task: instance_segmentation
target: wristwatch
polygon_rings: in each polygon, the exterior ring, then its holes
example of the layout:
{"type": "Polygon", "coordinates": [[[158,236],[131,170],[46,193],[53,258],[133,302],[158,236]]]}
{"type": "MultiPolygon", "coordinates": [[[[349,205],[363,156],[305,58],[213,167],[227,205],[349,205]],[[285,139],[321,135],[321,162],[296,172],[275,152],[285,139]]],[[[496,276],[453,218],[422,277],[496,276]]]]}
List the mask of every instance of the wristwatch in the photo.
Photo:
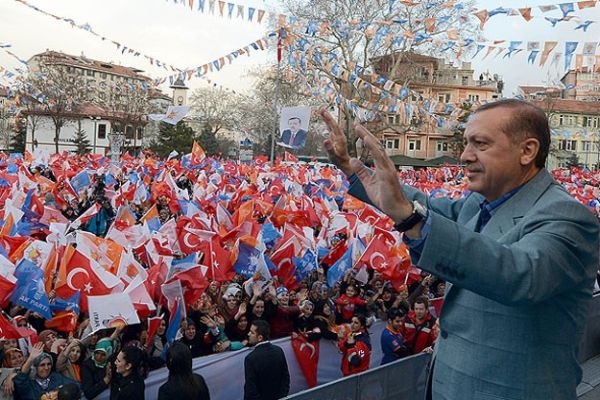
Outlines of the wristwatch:
{"type": "Polygon", "coordinates": [[[409,217],[402,221],[394,225],[394,229],[399,232],[404,232],[409,230],[417,224],[423,220],[426,219],[428,211],[426,207],[417,201],[416,200],[412,202],[413,206],[413,213],[409,217]]]}

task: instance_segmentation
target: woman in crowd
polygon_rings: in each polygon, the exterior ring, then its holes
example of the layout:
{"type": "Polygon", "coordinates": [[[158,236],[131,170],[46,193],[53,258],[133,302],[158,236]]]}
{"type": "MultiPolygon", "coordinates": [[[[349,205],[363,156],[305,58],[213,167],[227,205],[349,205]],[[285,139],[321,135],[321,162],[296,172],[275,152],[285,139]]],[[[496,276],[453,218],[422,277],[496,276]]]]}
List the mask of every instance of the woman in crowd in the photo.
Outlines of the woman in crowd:
{"type": "Polygon", "coordinates": [[[314,315],[314,325],[320,330],[322,338],[329,340],[338,340],[339,338],[337,325],[335,323],[335,317],[330,301],[321,301],[315,306],[314,315]]]}
{"type": "Polygon", "coordinates": [[[167,367],[169,371],[168,381],[159,388],[158,396],[158,400],[172,400],[179,399],[202,400],[210,400],[209,390],[202,376],[192,372],[192,356],[190,351],[185,345],[176,342],[169,348],[167,356],[167,367]]]}
{"type": "Polygon", "coordinates": [[[350,331],[346,337],[339,342],[339,347],[342,352],[341,369],[344,376],[350,375],[367,370],[369,367],[371,352],[371,347],[370,340],[366,325],[366,317],[360,313],[351,318],[350,327],[350,331]]]}
{"type": "Polygon", "coordinates": [[[144,400],[145,396],[145,385],[144,380],[147,375],[147,371],[144,358],[145,354],[140,348],[132,346],[126,346],[118,355],[114,363],[115,367],[114,371],[116,374],[112,376],[113,372],[111,371],[109,379],[110,381],[110,400],[144,400]]]}
{"type": "Polygon", "coordinates": [[[4,351],[4,358],[2,362],[2,367],[0,370],[0,400],[14,400],[14,379],[24,362],[23,352],[19,348],[11,347],[4,351]]]}
{"type": "Polygon", "coordinates": [[[16,394],[19,400],[38,400],[45,393],[55,390],[61,385],[75,382],[59,373],[52,372],[52,357],[43,351],[44,343],[40,342],[33,346],[29,356],[17,374],[14,381],[16,394]],[[35,370],[32,378],[30,372],[32,365],[35,370]]]}
{"type": "Polygon", "coordinates": [[[72,339],[65,349],[58,355],[56,370],[71,379],[81,384],[81,367],[86,357],[86,348],[78,339],[72,339]]]}
{"type": "Polygon", "coordinates": [[[114,353],[115,349],[115,344],[111,338],[103,338],[97,342],[93,356],[87,359],[83,362],[81,371],[82,385],[85,396],[89,399],[93,399],[109,387],[111,373],[110,360],[114,353]]]}
{"type": "Polygon", "coordinates": [[[165,335],[167,327],[167,321],[163,318],[160,322],[155,334],[151,341],[150,345],[147,349],[148,359],[148,365],[151,370],[161,368],[164,366],[164,361],[162,358],[163,351],[167,341],[165,335]]]}

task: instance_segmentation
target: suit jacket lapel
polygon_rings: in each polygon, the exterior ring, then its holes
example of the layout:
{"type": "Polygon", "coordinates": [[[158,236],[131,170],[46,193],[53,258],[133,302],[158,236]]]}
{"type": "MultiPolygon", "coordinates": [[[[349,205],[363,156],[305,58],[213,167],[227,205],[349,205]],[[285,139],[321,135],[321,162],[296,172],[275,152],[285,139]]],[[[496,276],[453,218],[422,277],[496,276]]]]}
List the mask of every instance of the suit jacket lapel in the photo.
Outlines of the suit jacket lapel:
{"type": "Polygon", "coordinates": [[[532,179],[527,183],[520,190],[504,203],[500,205],[490,220],[483,229],[482,233],[494,238],[498,238],[514,227],[518,222],[554,181],[551,176],[544,168],[532,179]]]}

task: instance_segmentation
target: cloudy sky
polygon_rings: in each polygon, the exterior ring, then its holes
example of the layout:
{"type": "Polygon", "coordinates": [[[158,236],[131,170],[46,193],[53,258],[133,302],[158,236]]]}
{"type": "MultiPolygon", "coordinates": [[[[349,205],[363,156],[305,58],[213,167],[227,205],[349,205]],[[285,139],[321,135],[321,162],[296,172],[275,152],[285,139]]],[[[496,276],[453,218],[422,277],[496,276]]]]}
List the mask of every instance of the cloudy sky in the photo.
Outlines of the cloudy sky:
{"type": "MultiPolygon", "coordinates": [[[[250,43],[263,36],[268,30],[266,23],[250,22],[235,18],[229,19],[201,13],[170,0],[53,0],[28,0],[29,3],[51,13],[75,20],[79,24],[88,23],[96,32],[131,48],[181,68],[191,68],[204,64],[250,43]]],[[[57,50],[76,55],[83,53],[88,57],[140,68],[153,78],[169,75],[164,69],[150,65],[145,58],[122,53],[111,42],[101,40],[85,31],[71,28],[69,24],[39,13],[14,0],[0,0],[0,43],[10,43],[12,52],[25,59],[47,49],[57,50]]],[[[584,19],[598,21],[585,32],[573,29],[577,26],[575,22],[562,22],[555,28],[541,17],[526,23],[521,17],[495,16],[486,24],[484,34],[488,40],[559,41],[556,51],[564,52],[564,41],[595,41],[600,37],[600,7],[575,12],[584,19]]],[[[482,61],[483,52],[472,61],[476,76],[487,71],[501,75],[506,83],[505,95],[511,96],[519,85],[538,85],[560,78],[564,71],[564,61],[557,67],[551,67],[549,61],[544,68],[526,64],[527,54],[523,51],[509,60],[493,53],[482,61]]],[[[209,75],[212,80],[228,88],[245,91],[251,83],[247,75],[249,70],[273,61],[274,52],[254,52],[250,57],[242,56],[220,71],[209,75]]],[[[566,1],[548,0],[511,1],[479,0],[477,8],[521,7],[560,3],[566,1]]],[[[235,4],[276,11],[276,0],[236,0],[235,4]]],[[[0,66],[11,68],[19,67],[17,62],[0,49],[0,66]]],[[[534,9],[532,14],[556,17],[562,16],[558,10],[543,15],[539,9],[534,9]]],[[[202,79],[194,79],[189,83],[192,88],[207,85],[202,79]]],[[[0,77],[0,83],[8,83],[0,77]]],[[[163,88],[168,93],[167,84],[163,88]]]]}

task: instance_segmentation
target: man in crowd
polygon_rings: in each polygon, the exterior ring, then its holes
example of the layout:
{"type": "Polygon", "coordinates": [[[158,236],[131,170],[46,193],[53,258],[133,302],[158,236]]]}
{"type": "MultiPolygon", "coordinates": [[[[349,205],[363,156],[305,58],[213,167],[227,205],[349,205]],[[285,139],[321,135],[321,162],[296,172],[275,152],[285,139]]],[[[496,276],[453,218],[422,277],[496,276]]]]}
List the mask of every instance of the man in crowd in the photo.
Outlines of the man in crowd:
{"type": "Polygon", "coordinates": [[[429,311],[429,306],[427,298],[423,296],[416,298],[413,306],[413,310],[409,313],[404,322],[403,326],[403,330],[407,345],[412,354],[416,354],[431,346],[435,340],[435,334],[433,328],[435,324],[436,320],[429,311]]]}
{"type": "Polygon", "coordinates": [[[407,356],[411,353],[408,348],[404,337],[401,332],[403,321],[403,314],[401,310],[397,308],[393,308],[388,311],[387,325],[381,334],[381,344],[383,355],[381,365],[383,365],[397,360],[407,356]]]}
{"type": "Polygon", "coordinates": [[[598,261],[599,237],[598,221],[588,210],[560,187],[544,167],[551,142],[547,117],[542,110],[527,102],[511,99],[486,104],[478,108],[469,119],[464,136],[466,146],[460,158],[467,170],[469,195],[456,201],[445,198],[430,199],[425,194],[398,182],[396,169],[378,139],[360,125],[354,130],[374,159],[375,170],[368,169],[359,160],[349,158],[345,133],[326,110],[320,111],[331,133],[324,143],[331,159],[349,178],[351,185],[350,193],[375,205],[393,219],[396,229],[404,233],[404,240],[410,247],[413,264],[448,282],[440,329],[440,337],[436,343],[428,396],[434,399],[576,399],[576,388],[582,376],[577,360],[577,352],[589,308],[598,261]]]}
{"type": "Polygon", "coordinates": [[[284,352],[281,348],[270,343],[269,339],[270,335],[270,328],[268,323],[263,320],[255,320],[252,323],[248,336],[250,344],[255,346],[254,350],[246,356],[244,363],[245,373],[244,396],[244,400],[274,400],[279,399],[288,395],[290,386],[290,378],[287,363],[284,352]]]}

